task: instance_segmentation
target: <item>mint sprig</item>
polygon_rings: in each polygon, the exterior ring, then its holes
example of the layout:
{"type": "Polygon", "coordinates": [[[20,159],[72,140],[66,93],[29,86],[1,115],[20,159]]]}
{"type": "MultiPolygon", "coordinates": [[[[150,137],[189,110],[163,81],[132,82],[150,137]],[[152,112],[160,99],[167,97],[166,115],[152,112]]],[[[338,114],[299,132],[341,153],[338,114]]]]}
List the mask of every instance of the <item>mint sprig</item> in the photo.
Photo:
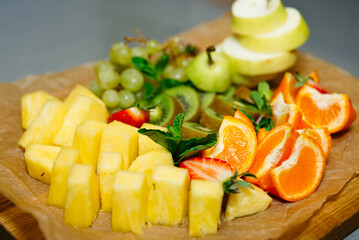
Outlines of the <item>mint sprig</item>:
{"type": "Polygon", "coordinates": [[[309,81],[309,78],[301,75],[300,76],[299,72],[296,72],[295,74],[295,78],[297,81],[293,86],[297,88],[300,87],[301,87],[309,81]]]}
{"type": "Polygon", "coordinates": [[[162,54],[154,65],[146,59],[141,57],[133,57],[132,60],[133,65],[137,68],[144,74],[151,79],[159,81],[161,77],[163,72],[167,66],[169,62],[169,55],[167,54],[162,54]]]}
{"type": "Polygon", "coordinates": [[[240,174],[239,175],[237,170],[235,170],[235,174],[223,182],[223,188],[225,193],[239,193],[240,191],[240,187],[249,188],[253,189],[253,186],[242,178],[246,176],[248,177],[257,178],[256,176],[248,172],[242,173],[240,174]]]}

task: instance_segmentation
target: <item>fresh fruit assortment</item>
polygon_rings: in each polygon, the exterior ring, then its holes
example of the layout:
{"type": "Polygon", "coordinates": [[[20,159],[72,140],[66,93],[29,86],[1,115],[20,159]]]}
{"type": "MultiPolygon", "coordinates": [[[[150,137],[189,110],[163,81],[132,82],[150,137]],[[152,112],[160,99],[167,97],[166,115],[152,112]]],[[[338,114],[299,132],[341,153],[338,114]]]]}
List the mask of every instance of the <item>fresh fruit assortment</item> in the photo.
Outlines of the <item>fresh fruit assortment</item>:
{"type": "Polygon", "coordinates": [[[97,79],[89,83],[88,88],[77,84],[63,102],[48,93],[38,91],[24,95],[21,100],[22,126],[25,131],[18,144],[25,150],[25,159],[30,176],[50,185],[48,199],[48,204],[64,209],[64,221],[74,227],[87,228],[95,221],[99,210],[112,213],[112,231],[142,234],[146,223],[177,227],[188,216],[190,237],[198,237],[217,232],[224,195],[228,196],[224,212],[226,221],[260,212],[268,208],[274,195],[288,202],[298,201],[311,195],[320,184],[331,147],[331,134],[344,130],[356,119],[356,113],[347,95],[327,91],[320,84],[318,72],[314,71],[307,76],[287,72],[273,95],[268,83],[263,81],[271,74],[283,71],[292,65],[296,59],[295,49],[305,42],[309,32],[307,26],[297,10],[283,7],[280,1],[236,0],[232,8],[232,30],[238,35],[227,38],[216,48],[210,45],[205,52],[199,53],[197,48],[174,40],[161,44],[154,40],[145,40],[139,32],[139,38],[125,38],[125,42],[116,43],[110,48],[109,59],[97,62],[94,68],[97,79]],[[256,90],[247,87],[258,85],[256,90]],[[134,41],[138,45],[129,47],[134,41]]]}

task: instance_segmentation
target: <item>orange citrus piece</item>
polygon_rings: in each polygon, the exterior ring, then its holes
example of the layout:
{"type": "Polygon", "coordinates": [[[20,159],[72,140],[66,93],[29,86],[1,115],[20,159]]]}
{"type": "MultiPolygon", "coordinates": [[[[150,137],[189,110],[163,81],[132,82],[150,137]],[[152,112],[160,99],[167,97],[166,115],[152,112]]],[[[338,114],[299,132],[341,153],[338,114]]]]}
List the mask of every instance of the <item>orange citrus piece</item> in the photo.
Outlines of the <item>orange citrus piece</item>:
{"type": "Polygon", "coordinates": [[[257,146],[257,140],[256,133],[253,127],[246,122],[240,119],[233,117],[229,116],[225,116],[221,125],[219,132],[219,137],[218,142],[215,146],[211,151],[207,151],[202,152],[202,156],[216,158],[226,161],[234,168],[240,173],[246,172],[250,167],[253,163],[256,152],[257,146]]]}
{"type": "Polygon", "coordinates": [[[296,141],[293,150],[288,158],[279,166],[271,170],[270,177],[271,182],[268,191],[275,195],[276,195],[285,200],[291,202],[300,200],[305,198],[312,194],[318,187],[323,175],[325,164],[325,160],[323,152],[320,146],[315,142],[313,138],[309,137],[305,134],[301,134],[296,141]]]}
{"type": "Polygon", "coordinates": [[[320,82],[320,80],[319,75],[317,70],[314,70],[307,76],[315,82],[315,83],[319,84],[320,82]]]}
{"type": "Polygon", "coordinates": [[[271,103],[275,100],[280,93],[282,93],[285,103],[289,104],[295,102],[295,97],[296,95],[299,90],[299,88],[294,87],[294,84],[297,82],[295,78],[291,73],[287,72],[286,72],[279,86],[274,93],[272,97],[271,103]]]}
{"type": "Polygon", "coordinates": [[[330,152],[331,146],[331,136],[327,128],[325,127],[322,128],[297,130],[296,131],[301,134],[302,133],[303,133],[310,137],[312,137],[321,147],[323,151],[325,160],[327,158],[330,152]]]}
{"type": "Polygon", "coordinates": [[[257,140],[258,144],[260,144],[267,134],[267,130],[264,128],[260,128],[257,133],[257,140]]]}
{"type": "Polygon", "coordinates": [[[272,119],[275,127],[284,123],[288,123],[292,125],[294,129],[298,129],[301,127],[302,115],[301,109],[295,104],[293,103],[289,104],[285,103],[282,92],[278,94],[278,95],[271,104],[273,115],[272,119]]]}
{"type": "Polygon", "coordinates": [[[253,123],[251,121],[241,110],[237,109],[234,115],[235,118],[238,118],[246,122],[254,128],[253,123]]]}
{"type": "Polygon", "coordinates": [[[316,128],[327,127],[330,133],[335,133],[340,131],[346,128],[354,121],[356,117],[356,113],[349,98],[346,94],[330,93],[320,93],[317,89],[313,88],[308,85],[304,85],[300,90],[296,98],[296,103],[302,111],[303,116],[302,121],[304,121],[304,126],[309,126],[312,128],[316,128]]]}

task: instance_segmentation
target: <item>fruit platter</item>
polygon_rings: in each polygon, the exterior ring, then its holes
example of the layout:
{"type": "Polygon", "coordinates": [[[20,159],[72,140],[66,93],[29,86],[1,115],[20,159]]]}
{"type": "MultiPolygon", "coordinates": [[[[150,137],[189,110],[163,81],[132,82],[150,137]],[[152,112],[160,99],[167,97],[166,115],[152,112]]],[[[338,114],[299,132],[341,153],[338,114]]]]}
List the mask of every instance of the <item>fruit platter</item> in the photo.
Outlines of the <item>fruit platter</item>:
{"type": "Polygon", "coordinates": [[[9,84],[0,84],[1,99],[0,192],[24,211],[33,215],[46,239],[189,239],[193,238],[224,239],[239,235],[241,239],[316,239],[328,236],[349,221],[354,223],[359,209],[359,168],[358,163],[359,125],[356,115],[359,109],[359,80],[330,63],[296,49],[306,41],[309,35],[309,28],[297,9],[284,7],[280,1],[275,1],[261,14],[247,5],[245,0],[236,0],[231,12],[214,21],[197,26],[162,43],[144,37],[139,31],[135,37],[127,37],[111,46],[108,58],[68,69],[62,72],[28,77],[9,84]],[[248,13],[255,15],[255,19],[248,20],[248,13]]]}

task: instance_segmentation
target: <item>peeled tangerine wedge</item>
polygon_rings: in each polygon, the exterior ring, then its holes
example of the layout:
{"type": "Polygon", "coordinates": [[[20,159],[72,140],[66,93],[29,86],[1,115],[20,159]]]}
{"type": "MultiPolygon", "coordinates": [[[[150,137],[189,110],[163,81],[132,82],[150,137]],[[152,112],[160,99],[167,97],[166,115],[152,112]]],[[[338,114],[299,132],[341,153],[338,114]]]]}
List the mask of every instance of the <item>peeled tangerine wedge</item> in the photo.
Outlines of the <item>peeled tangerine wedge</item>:
{"type": "Polygon", "coordinates": [[[350,126],[350,125],[356,118],[356,113],[351,102],[347,94],[330,93],[321,93],[316,89],[306,84],[301,88],[296,97],[296,104],[301,108],[303,115],[303,119],[304,125],[312,128],[316,128],[327,127],[330,133],[335,133],[340,131],[350,126]]]}
{"type": "Polygon", "coordinates": [[[300,108],[295,104],[294,103],[288,104],[285,103],[282,92],[271,103],[271,104],[273,115],[273,120],[274,126],[277,126],[282,124],[287,123],[291,124],[295,130],[301,128],[302,113],[300,108]]]}
{"type": "Polygon", "coordinates": [[[325,160],[327,158],[330,152],[331,146],[331,136],[327,128],[325,127],[322,128],[308,129],[309,128],[297,130],[296,131],[301,134],[303,133],[310,137],[312,137],[321,147],[323,151],[325,160]]]}
{"type": "Polygon", "coordinates": [[[286,10],[288,17],[286,20],[286,22],[277,28],[269,32],[251,36],[240,36],[239,40],[242,46],[253,51],[260,52],[277,53],[275,52],[289,51],[293,50],[299,47],[304,44],[307,39],[309,35],[309,30],[307,25],[305,21],[297,9],[288,7],[287,6],[286,10]]]}
{"type": "Polygon", "coordinates": [[[287,13],[284,8],[280,0],[236,0],[232,5],[232,23],[231,27],[234,32],[241,35],[256,35],[262,33],[268,32],[276,28],[277,28],[285,22],[287,18],[287,13]]]}

